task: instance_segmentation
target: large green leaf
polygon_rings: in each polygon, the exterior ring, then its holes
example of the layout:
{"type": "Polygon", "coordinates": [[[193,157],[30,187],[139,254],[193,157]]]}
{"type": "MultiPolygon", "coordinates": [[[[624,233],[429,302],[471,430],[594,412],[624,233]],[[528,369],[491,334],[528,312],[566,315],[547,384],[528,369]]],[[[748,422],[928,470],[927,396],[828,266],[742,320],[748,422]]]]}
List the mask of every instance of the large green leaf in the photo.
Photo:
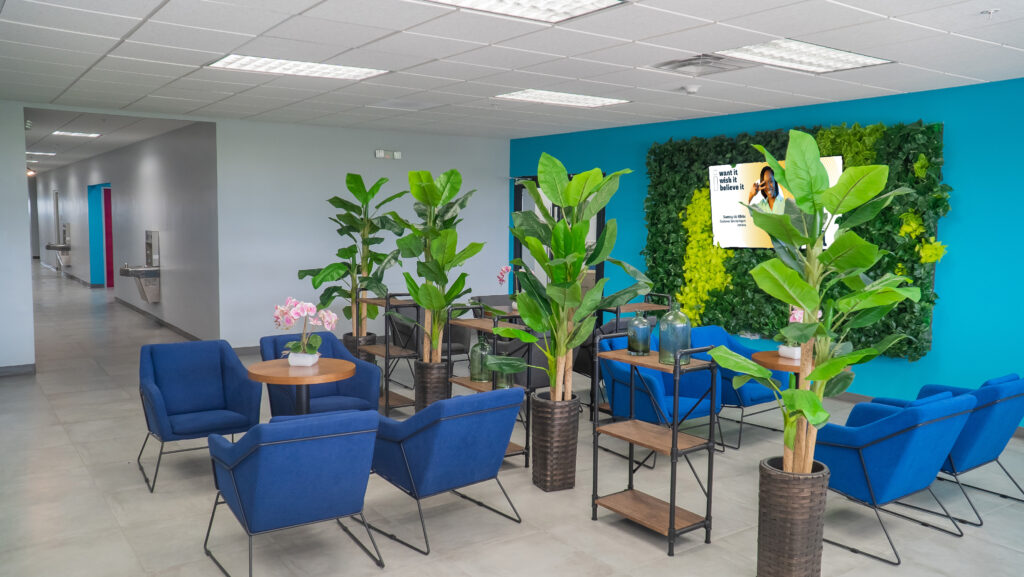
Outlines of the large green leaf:
{"type": "Polygon", "coordinates": [[[619,185],[620,176],[633,172],[629,169],[624,169],[615,172],[605,177],[598,189],[586,203],[579,217],[581,221],[589,221],[597,215],[609,202],[617,190],[619,185]]]}
{"type": "Polygon", "coordinates": [[[807,342],[821,330],[821,325],[817,322],[813,323],[791,323],[782,328],[780,332],[785,338],[792,342],[801,343],[807,342]]]}
{"type": "Polygon", "coordinates": [[[845,271],[851,269],[866,269],[870,267],[876,262],[878,254],[878,247],[862,238],[854,232],[847,230],[836,236],[832,244],[820,254],[819,260],[825,267],[829,267],[836,271],[845,271]]]}
{"type": "Polygon", "coordinates": [[[542,307],[545,318],[550,315],[552,311],[549,303],[544,284],[539,281],[532,271],[524,267],[516,270],[516,277],[519,282],[520,289],[536,302],[538,306],[542,307]]]}
{"type": "Polygon", "coordinates": [[[581,288],[579,284],[573,283],[569,284],[549,284],[546,288],[546,293],[553,303],[557,303],[561,308],[566,309],[578,307],[582,301],[581,288]]]}
{"type": "MultiPolygon", "coordinates": [[[[756,205],[743,205],[748,207],[750,214],[755,225],[763,230],[773,238],[792,246],[797,247],[809,243],[813,238],[801,235],[793,225],[790,217],[785,214],[774,214],[763,209],[756,205]]],[[[786,204],[793,203],[788,198],[786,204]]]]}
{"type": "Polygon", "coordinates": [[[396,244],[403,258],[414,258],[419,256],[423,250],[423,240],[419,237],[412,234],[397,239],[396,244]]]}
{"type": "Polygon", "coordinates": [[[435,286],[431,284],[423,284],[419,290],[419,299],[415,301],[422,307],[435,312],[443,311],[448,307],[449,303],[444,294],[435,286]]]}
{"type": "Polygon", "coordinates": [[[566,187],[563,193],[563,199],[565,206],[575,207],[598,187],[603,180],[603,172],[598,168],[593,169],[574,175],[566,187]]]}
{"type": "Polygon", "coordinates": [[[808,311],[817,311],[819,306],[819,294],[804,280],[800,274],[785,265],[781,260],[775,258],[761,263],[754,268],[750,272],[759,288],[775,298],[785,303],[802,308],[808,311]]]}
{"type": "Polygon", "coordinates": [[[615,245],[617,233],[617,223],[615,219],[610,219],[605,224],[605,226],[598,238],[585,264],[588,266],[594,266],[603,262],[609,257],[615,245]]]}
{"type": "Polygon", "coordinates": [[[417,261],[416,266],[417,274],[425,280],[442,286],[447,284],[447,277],[440,264],[436,261],[431,261],[427,262],[417,261]]]}
{"type": "Polygon", "coordinates": [[[462,264],[466,261],[480,252],[484,246],[484,243],[476,242],[470,243],[463,249],[457,253],[449,264],[449,267],[453,268],[462,264]]]}
{"type": "Polygon", "coordinates": [[[800,209],[810,213],[817,212],[821,206],[820,196],[829,188],[827,173],[820,159],[820,153],[815,138],[807,133],[795,130],[790,130],[786,159],[786,170],[787,188],[793,196],[800,209]]]}
{"type": "Polygon", "coordinates": [[[724,346],[717,346],[708,353],[720,367],[740,373],[766,379],[771,378],[772,372],[765,367],[731,350],[724,346]]]}
{"type": "Polygon", "coordinates": [[[869,201],[853,211],[842,215],[842,217],[839,221],[839,229],[845,229],[852,228],[869,221],[875,218],[884,208],[888,207],[895,197],[914,192],[914,190],[908,187],[902,187],[886,194],[880,195],[869,201]]]}
{"type": "Polygon", "coordinates": [[[462,210],[464,210],[468,204],[468,202],[475,192],[475,189],[467,192],[461,196],[441,206],[436,213],[436,219],[444,226],[453,228],[458,221],[456,220],[462,210]]]}
{"type": "Polygon", "coordinates": [[[439,263],[441,267],[447,268],[454,258],[457,251],[457,244],[458,240],[456,231],[453,229],[440,230],[436,237],[430,242],[431,257],[439,263]]]}
{"type": "Polygon", "coordinates": [[[609,258],[607,261],[619,267],[631,277],[646,288],[641,294],[647,294],[652,286],[652,282],[645,274],[628,263],[619,259],[609,258]]]}
{"type": "Polygon", "coordinates": [[[845,313],[885,306],[893,303],[897,303],[907,299],[916,302],[920,299],[920,287],[885,287],[874,289],[869,288],[844,296],[837,300],[836,306],[839,311],[845,313]]]}
{"type": "Polygon", "coordinates": [[[579,307],[578,307],[573,319],[574,322],[578,322],[587,316],[592,314],[596,311],[602,300],[604,287],[608,279],[602,278],[585,294],[579,307]]]}
{"type": "MultiPolygon", "coordinates": [[[[328,308],[334,301],[339,296],[348,300],[352,297],[350,291],[346,288],[335,285],[324,288],[320,296],[318,306],[321,309],[328,308]]],[[[343,310],[347,313],[346,316],[350,318],[351,315],[349,307],[345,307],[343,310]]]]}
{"type": "Polygon", "coordinates": [[[565,220],[560,220],[552,230],[552,237],[550,247],[554,258],[563,258],[575,252],[574,249],[575,244],[570,230],[565,220]]]}
{"type": "Polygon", "coordinates": [[[807,379],[811,381],[826,381],[837,375],[848,366],[862,362],[865,358],[874,358],[879,352],[873,348],[867,348],[865,349],[860,349],[844,355],[830,359],[817,365],[812,372],[808,375],[807,379]]]}
{"type": "Polygon", "coordinates": [[[439,205],[442,197],[442,192],[438,188],[434,181],[433,177],[429,171],[409,171],[408,176],[410,187],[410,192],[416,200],[426,205],[435,207],[439,205]]]}
{"type": "Polygon", "coordinates": [[[596,324],[596,315],[591,315],[581,322],[575,325],[566,345],[566,349],[569,350],[578,347],[592,337],[596,324]]]}
{"type": "Polygon", "coordinates": [[[372,198],[368,193],[361,175],[353,173],[348,173],[346,176],[346,185],[348,189],[359,202],[364,206],[368,204],[372,198]]]}
{"type": "Polygon", "coordinates": [[[352,272],[348,263],[340,262],[335,262],[328,265],[322,269],[312,279],[313,288],[318,289],[324,282],[333,282],[348,276],[352,272]]]}
{"type": "Polygon", "coordinates": [[[775,238],[772,238],[772,243],[776,256],[785,264],[790,268],[799,273],[803,273],[806,263],[806,259],[798,247],[784,243],[775,238]]]}
{"type": "MultiPolygon", "coordinates": [[[[405,190],[394,194],[386,198],[375,205],[374,210],[379,209],[393,201],[409,193],[409,191],[405,190]]],[[[388,180],[383,178],[381,180],[386,182],[388,180]]]]}
{"type": "Polygon", "coordinates": [[[753,147],[763,154],[767,163],[772,170],[774,174],[775,179],[780,186],[788,190],[790,190],[785,170],[773,155],[766,150],[762,145],[755,144],[753,147]]]}
{"type": "Polygon", "coordinates": [[[534,211],[519,211],[512,214],[513,226],[513,233],[520,239],[531,236],[540,240],[542,244],[549,244],[551,241],[551,227],[540,219],[534,211]]]}
{"type": "Polygon", "coordinates": [[[550,266],[549,268],[550,259],[545,245],[541,244],[540,240],[533,237],[528,237],[523,240],[523,245],[526,246],[531,255],[537,263],[547,274],[550,274],[550,266]]]}
{"type": "Polygon", "coordinates": [[[358,254],[358,246],[353,245],[337,250],[336,256],[340,259],[346,260],[350,260],[358,254]]]}
{"type": "Polygon", "coordinates": [[[554,226],[555,222],[549,211],[545,208],[545,204],[537,185],[537,183],[529,179],[523,179],[516,182],[522,185],[531,197],[535,204],[535,211],[539,211],[544,220],[549,227],[554,226]]]}
{"type": "Polygon", "coordinates": [[[830,213],[835,215],[844,214],[863,205],[878,195],[883,189],[887,181],[889,169],[886,165],[871,165],[867,166],[850,167],[845,169],[839,178],[836,185],[826,190],[822,196],[822,201],[825,207],[830,213]]]}
{"type": "Polygon", "coordinates": [[[498,327],[494,329],[494,333],[500,337],[509,338],[513,338],[525,343],[532,343],[537,342],[538,337],[533,334],[518,328],[508,327],[498,327]]]}
{"type": "Polygon", "coordinates": [[[872,308],[861,311],[851,318],[846,324],[847,327],[852,329],[857,328],[861,328],[873,325],[894,309],[898,304],[898,302],[894,302],[887,305],[872,308]]]}
{"type": "Polygon", "coordinates": [[[524,292],[517,295],[516,301],[519,314],[524,323],[531,329],[538,332],[546,332],[550,329],[548,321],[550,318],[549,313],[539,304],[537,300],[530,295],[524,292]]]}
{"type": "Polygon", "coordinates": [[[823,389],[823,393],[825,397],[832,397],[840,394],[846,391],[853,382],[855,375],[852,371],[843,371],[827,381],[823,389]]]}
{"type": "Polygon", "coordinates": [[[563,193],[569,182],[566,169],[562,163],[554,157],[546,153],[542,153],[538,165],[538,169],[537,176],[541,191],[550,201],[553,205],[562,206],[566,205],[563,193]]]}
{"type": "Polygon", "coordinates": [[[462,178],[460,173],[455,169],[450,169],[439,176],[436,181],[436,185],[441,193],[441,198],[437,204],[444,204],[452,201],[458,193],[462,184],[462,178]]]}
{"type": "Polygon", "coordinates": [[[526,360],[520,357],[509,356],[487,355],[484,360],[484,364],[485,368],[494,371],[505,374],[514,374],[524,372],[528,367],[526,360]]]}
{"type": "Polygon", "coordinates": [[[351,201],[335,196],[327,200],[333,207],[353,213],[361,213],[361,207],[351,201]]]}
{"type": "Polygon", "coordinates": [[[468,279],[468,274],[463,272],[458,276],[445,293],[445,297],[448,302],[453,302],[470,291],[465,288],[467,277],[468,279]]]}
{"type": "MultiPolygon", "coordinates": [[[[789,388],[781,392],[782,400],[790,418],[795,420],[796,417],[804,417],[810,425],[819,428],[828,422],[830,415],[814,392],[804,389],[789,388]]],[[[787,442],[788,447],[793,448],[792,442],[787,442]]]]}

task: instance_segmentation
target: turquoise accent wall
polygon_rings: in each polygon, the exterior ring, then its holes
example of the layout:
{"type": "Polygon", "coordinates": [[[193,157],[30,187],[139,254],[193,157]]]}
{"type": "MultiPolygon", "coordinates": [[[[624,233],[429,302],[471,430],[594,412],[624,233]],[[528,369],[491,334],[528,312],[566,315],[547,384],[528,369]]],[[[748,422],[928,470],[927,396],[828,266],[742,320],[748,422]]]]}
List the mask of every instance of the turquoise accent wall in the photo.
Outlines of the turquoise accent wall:
{"type": "Polygon", "coordinates": [[[108,184],[95,184],[87,187],[88,207],[89,245],[90,267],[90,284],[104,286],[106,282],[105,269],[105,250],[103,188],[111,186],[108,184]]]}
{"type": "MultiPolygon", "coordinates": [[[[607,171],[630,168],[635,172],[623,178],[618,194],[609,205],[608,218],[618,218],[619,236],[614,255],[644,269],[646,264],[640,253],[647,242],[643,206],[647,190],[646,153],[653,142],[807,126],[861,123],[944,122],[944,181],[952,186],[951,211],[940,223],[938,239],[950,247],[936,270],[936,290],[940,298],[934,310],[932,351],[914,364],[901,359],[881,358],[857,368],[857,376],[850,391],[864,395],[908,397],[914,395],[921,385],[933,383],[975,387],[989,377],[1011,372],[1024,373],[1023,339],[1018,334],[1024,325],[1024,261],[1018,212],[1024,174],[1024,152],[1019,144],[1024,138],[1024,78],[973,86],[768,111],[513,140],[510,147],[510,174],[534,174],[540,153],[547,152],[562,160],[570,172],[580,172],[597,166],[607,171]]],[[[626,285],[628,278],[615,267],[608,267],[611,291],[626,285]]],[[[780,158],[785,151],[772,151],[780,158]]]]}

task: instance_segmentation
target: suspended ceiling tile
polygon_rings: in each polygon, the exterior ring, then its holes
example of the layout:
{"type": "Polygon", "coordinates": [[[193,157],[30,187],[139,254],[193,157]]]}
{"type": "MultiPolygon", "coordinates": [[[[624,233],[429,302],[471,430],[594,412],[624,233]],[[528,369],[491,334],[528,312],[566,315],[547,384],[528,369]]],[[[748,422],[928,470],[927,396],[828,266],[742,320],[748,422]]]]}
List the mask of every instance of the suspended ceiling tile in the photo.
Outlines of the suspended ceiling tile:
{"type": "Polygon", "coordinates": [[[326,115],[327,113],[316,111],[306,111],[282,108],[251,116],[251,120],[283,122],[298,122],[309,121],[326,115]]]}
{"type": "Polygon", "coordinates": [[[269,109],[260,107],[248,107],[235,104],[226,104],[218,102],[192,111],[191,114],[217,119],[218,118],[243,118],[265,112],[269,109]]]}
{"type": "Polygon", "coordinates": [[[484,98],[490,97],[507,92],[507,87],[487,84],[476,82],[462,82],[455,84],[439,88],[436,92],[449,93],[484,98]]]}
{"type": "Polygon", "coordinates": [[[76,106],[108,109],[112,107],[119,108],[131,102],[131,100],[119,102],[115,102],[103,95],[73,91],[71,92],[65,92],[58,98],[50,101],[56,104],[70,106],[76,106]]]}
{"type": "Polygon", "coordinates": [[[94,68],[86,72],[82,77],[83,80],[93,80],[103,82],[116,82],[132,84],[137,86],[144,87],[150,90],[157,88],[173,80],[174,79],[168,77],[147,75],[121,71],[94,68]]]}
{"type": "Polygon", "coordinates": [[[195,66],[207,64],[220,58],[224,54],[216,52],[202,51],[130,41],[126,41],[112,51],[108,55],[182,65],[195,66]]]}
{"type": "Polygon", "coordinates": [[[361,48],[357,48],[343,53],[325,61],[325,63],[393,71],[400,71],[434,60],[434,57],[422,55],[389,53],[361,48]]]}
{"type": "Polygon", "coordinates": [[[499,43],[501,46],[528,50],[564,56],[572,56],[618,45],[625,44],[624,40],[609,37],[597,34],[586,33],[560,27],[552,27],[499,43]]]}
{"type": "Polygon", "coordinates": [[[378,100],[402,97],[422,91],[416,88],[371,84],[367,83],[359,83],[335,91],[330,94],[349,96],[359,96],[372,98],[374,101],[378,100]]]}
{"type": "Polygon", "coordinates": [[[348,86],[357,82],[352,80],[298,76],[290,75],[282,75],[262,85],[268,87],[275,87],[313,91],[317,93],[329,91],[348,86]]]}
{"type": "Polygon", "coordinates": [[[168,84],[163,88],[172,89],[179,89],[214,94],[218,93],[231,94],[237,93],[247,89],[252,85],[208,80],[197,78],[185,77],[176,80],[168,84]]]}
{"type": "Polygon", "coordinates": [[[48,4],[92,11],[135,18],[142,18],[154,10],[163,0],[43,0],[48,4]]]}
{"type": "Polygon", "coordinates": [[[191,78],[201,80],[207,80],[252,86],[263,84],[280,76],[271,74],[218,68],[203,67],[189,74],[186,78],[191,78]]]}
{"type": "MultiPolygon", "coordinates": [[[[151,18],[151,22],[158,22],[251,35],[260,34],[290,17],[286,12],[278,12],[267,8],[253,9],[242,6],[202,0],[170,0],[151,18]]],[[[278,5],[286,5],[289,3],[278,3],[278,5]]]]}
{"type": "Polygon", "coordinates": [[[329,91],[327,90],[314,90],[278,87],[273,87],[265,85],[260,85],[244,92],[245,95],[258,96],[262,96],[270,98],[278,98],[292,100],[303,100],[315,96],[320,93],[329,91]]]}
{"type": "Polygon", "coordinates": [[[999,24],[1007,23],[1024,17],[1024,3],[1017,0],[994,1],[990,0],[969,0],[969,1],[935,7],[899,16],[904,20],[953,32],[964,32],[968,30],[999,24]],[[981,12],[990,9],[1000,10],[990,16],[981,12]]]}
{"type": "Polygon", "coordinates": [[[505,71],[479,79],[478,82],[487,84],[524,89],[529,88],[541,88],[545,89],[553,85],[563,83],[569,80],[565,77],[539,74],[520,71],[505,71]]]}
{"type": "Polygon", "coordinates": [[[322,62],[342,52],[345,49],[338,46],[320,44],[290,39],[274,38],[263,36],[254,39],[234,49],[234,53],[250,56],[312,62],[322,62]]]}
{"type": "Polygon", "coordinates": [[[571,80],[545,87],[547,90],[592,96],[605,97],[613,93],[619,92],[623,89],[622,85],[584,80],[571,80]]]}
{"type": "Polygon", "coordinates": [[[625,86],[655,89],[676,89],[687,82],[687,78],[675,73],[641,69],[630,69],[628,70],[618,71],[603,75],[596,76],[589,79],[598,82],[603,82],[625,86]]]}
{"type": "Polygon", "coordinates": [[[280,107],[290,103],[287,99],[270,98],[258,96],[251,96],[243,93],[231,96],[217,102],[216,104],[226,107],[230,107],[235,106],[246,109],[255,109],[261,112],[280,107]]]}
{"type": "Polygon", "coordinates": [[[113,37],[85,34],[62,30],[25,24],[0,19],[0,38],[6,41],[95,54],[107,52],[119,39],[113,37]]]}
{"type": "Polygon", "coordinates": [[[423,2],[408,2],[401,0],[328,0],[305,12],[307,16],[323,18],[369,26],[401,30],[405,29],[452,12],[454,8],[423,2]]]}
{"type": "Polygon", "coordinates": [[[305,16],[296,16],[264,33],[266,36],[298,40],[331,46],[338,47],[336,53],[343,49],[353,48],[394,33],[391,30],[305,16]]]}
{"type": "Polygon", "coordinates": [[[641,43],[632,43],[583,54],[577,57],[581,59],[633,67],[648,67],[665,61],[689,58],[696,53],[687,51],[641,43]]]}
{"type": "Polygon", "coordinates": [[[2,5],[0,19],[49,28],[108,37],[120,37],[127,33],[141,21],[137,18],[126,17],[88,10],[84,10],[45,3],[22,0],[7,0],[2,5]]]}
{"type": "Polygon", "coordinates": [[[459,10],[442,16],[409,29],[410,31],[440,37],[472,41],[489,44],[497,43],[515,37],[539,31],[549,27],[550,25],[513,18],[459,10]]]}
{"type": "Polygon", "coordinates": [[[84,65],[70,65],[48,62],[41,62],[0,56],[0,78],[6,78],[12,81],[20,81],[16,75],[23,73],[28,74],[39,74],[74,79],[87,69],[84,65]]]}
{"type": "Polygon", "coordinates": [[[699,53],[708,53],[771,41],[778,37],[772,35],[721,24],[708,24],[685,30],[647,39],[647,43],[699,53]]]}
{"type": "Polygon", "coordinates": [[[506,69],[484,66],[473,65],[467,63],[451,62],[442,60],[438,60],[409,68],[405,72],[416,74],[421,74],[430,76],[460,80],[471,80],[496,74],[506,69]]]}
{"type": "Polygon", "coordinates": [[[957,76],[952,76],[940,72],[902,64],[897,63],[885,65],[831,73],[827,76],[864,84],[882,87],[903,92],[910,92],[952,87],[975,83],[977,81],[957,76]]]}
{"type": "Polygon", "coordinates": [[[469,42],[406,32],[401,32],[373,42],[361,47],[368,50],[400,54],[405,54],[431,58],[444,58],[472,50],[479,47],[479,43],[469,42]]]}
{"type": "Polygon", "coordinates": [[[559,76],[575,79],[587,79],[604,74],[631,69],[625,66],[571,58],[563,58],[523,68],[522,71],[559,76]]]}
{"type": "Polygon", "coordinates": [[[728,19],[726,23],[748,29],[790,38],[875,20],[881,20],[882,17],[844,6],[819,0],[812,0],[728,19]]]}
{"type": "Polygon", "coordinates": [[[149,20],[128,37],[132,41],[211,52],[227,53],[252,39],[253,35],[215,30],[157,22],[149,20]]]}
{"type": "Polygon", "coordinates": [[[380,100],[379,97],[357,94],[347,94],[336,91],[319,95],[304,102],[312,104],[339,105],[348,107],[363,106],[380,100]]]}
{"type": "Polygon", "coordinates": [[[559,25],[565,28],[583,31],[626,40],[638,40],[666,34],[706,24],[706,20],[695,18],[642,5],[627,3],[573,19],[559,25]]]}
{"type": "Polygon", "coordinates": [[[36,102],[49,102],[61,92],[62,88],[53,86],[42,86],[17,82],[6,81],[0,82],[0,99],[17,101],[36,102]]]}
{"type": "Polygon", "coordinates": [[[232,92],[219,92],[207,90],[192,90],[184,88],[178,88],[170,85],[161,88],[150,93],[150,96],[154,96],[202,101],[208,104],[222,99],[232,95],[232,92]]]}
{"type": "Polygon", "coordinates": [[[217,0],[218,2],[258,10],[270,10],[282,12],[286,12],[290,14],[300,14],[323,0],[287,0],[285,3],[280,0],[217,0]]]}
{"type": "Polygon", "coordinates": [[[152,112],[171,114],[185,114],[202,107],[208,104],[208,102],[196,100],[162,97],[158,96],[147,96],[125,107],[125,110],[152,112]]]}
{"type": "Polygon", "coordinates": [[[962,34],[969,36],[1003,44],[1021,49],[1024,49],[1024,17],[1010,21],[981,27],[965,29],[962,34]]]}
{"type": "Polygon", "coordinates": [[[172,78],[177,78],[196,70],[196,66],[167,63],[114,56],[107,56],[94,64],[94,69],[98,69],[172,78]]]}
{"type": "Polygon", "coordinates": [[[384,85],[427,90],[441,87],[456,83],[457,81],[452,79],[413,74],[402,72],[395,72],[372,78],[362,82],[378,85],[384,85]]]}
{"type": "Polygon", "coordinates": [[[878,20],[871,22],[844,27],[818,33],[797,36],[796,39],[811,43],[873,56],[877,54],[877,48],[881,46],[943,35],[943,32],[894,20],[878,20]]]}
{"type": "Polygon", "coordinates": [[[1001,66],[1010,66],[1024,56],[1023,52],[954,35],[940,35],[902,43],[885,45],[875,49],[875,55],[901,63],[909,64],[974,78],[987,79],[994,79],[983,71],[999,70],[1001,66]]]}
{"type": "Polygon", "coordinates": [[[892,17],[921,11],[940,6],[962,2],[965,0],[901,0],[897,1],[889,0],[842,0],[844,4],[892,17]]]}
{"type": "MultiPolygon", "coordinates": [[[[700,18],[712,21],[720,21],[749,14],[761,12],[765,10],[798,2],[800,0],[759,0],[755,3],[731,1],[685,0],[639,0],[640,5],[662,9],[696,18],[700,18]]],[[[880,0],[885,3],[893,0],[880,0]]]]}
{"type": "Polygon", "coordinates": [[[119,108],[132,102],[138,99],[140,95],[136,94],[91,90],[72,86],[54,101],[58,104],[78,104],[74,101],[85,101],[101,103],[103,107],[107,107],[114,106],[119,108]]]}
{"type": "Polygon", "coordinates": [[[0,70],[0,78],[4,83],[9,82],[62,89],[70,85],[75,79],[75,77],[66,75],[52,75],[0,70]]]}
{"type": "Polygon", "coordinates": [[[5,57],[35,62],[42,62],[73,66],[79,66],[86,67],[94,62],[99,58],[99,54],[79,52],[71,50],[19,43],[7,41],[0,37],[0,53],[5,57]]]}
{"type": "Polygon", "coordinates": [[[817,104],[835,99],[821,98],[798,94],[769,90],[751,90],[738,96],[736,100],[740,102],[744,102],[770,108],[781,108],[817,104]]]}
{"type": "Polygon", "coordinates": [[[93,80],[83,78],[76,81],[71,87],[71,89],[78,90],[83,90],[100,93],[105,93],[113,95],[133,95],[138,98],[150,92],[151,87],[139,86],[127,83],[113,82],[108,82],[93,80]]]}
{"type": "Polygon", "coordinates": [[[557,59],[557,56],[543,53],[511,48],[492,46],[486,46],[448,58],[446,60],[509,69],[517,69],[557,59]]]}

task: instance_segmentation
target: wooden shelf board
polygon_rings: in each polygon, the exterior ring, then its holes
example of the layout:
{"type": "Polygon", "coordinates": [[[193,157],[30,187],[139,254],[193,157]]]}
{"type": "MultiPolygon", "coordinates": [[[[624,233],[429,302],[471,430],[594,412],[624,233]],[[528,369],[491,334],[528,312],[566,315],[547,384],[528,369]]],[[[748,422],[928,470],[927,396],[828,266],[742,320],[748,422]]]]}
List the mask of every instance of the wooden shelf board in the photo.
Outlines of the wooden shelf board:
{"type": "MultiPolygon", "coordinates": [[[[465,319],[452,319],[451,324],[455,326],[460,326],[487,333],[493,333],[494,323],[492,319],[486,318],[469,318],[465,319]]],[[[523,325],[506,322],[499,322],[497,326],[504,328],[511,328],[526,329],[523,325]]]]}
{"type": "Polygon", "coordinates": [[[611,414],[611,408],[609,404],[610,403],[604,402],[598,404],[598,411],[604,413],[611,414]]]}
{"type": "MultiPolygon", "coordinates": [[[[637,420],[626,420],[597,427],[597,433],[606,435],[632,443],[664,455],[671,455],[672,432],[669,428],[637,420]]],[[[680,431],[677,435],[677,451],[685,451],[695,447],[707,445],[707,440],[680,431]]]]}
{"type": "MultiPolygon", "coordinates": [[[[418,352],[392,345],[389,348],[390,358],[412,358],[417,356],[418,352]]],[[[383,358],[385,357],[386,348],[384,344],[372,344],[370,345],[359,345],[359,350],[366,352],[378,357],[383,358]]]]}
{"type": "MultiPolygon", "coordinates": [[[[636,490],[627,490],[622,492],[598,498],[596,503],[630,520],[664,536],[669,536],[669,503],[657,498],[636,490]]],[[[675,510],[675,532],[703,523],[704,517],[677,506],[675,510]]]]}
{"type": "Polygon", "coordinates": [[[488,381],[485,382],[481,381],[473,381],[468,377],[453,377],[449,379],[451,383],[470,389],[477,392],[484,392],[492,390],[493,386],[492,382],[488,381]]]}
{"type": "MultiPolygon", "coordinates": [[[[645,312],[669,310],[668,306],[655,303],[643,302],[638,303],[628,303],[619,307],[618,312],[624,314],[628,313],[645,312]]],[[[600,309],[605,312],[616,313],[618,309],[614,308],[600,309]]]]}
{"type": "MultiPolygon", "coordinates": [[[[413,307],[418,305],[411,299],[390,298],[389,301],[391,307],[413,307]]],[[[359,299],[359,302],[380,307],[385,307],[385,299],[373,297],[374,298],[367,298],[359,299]]]]}
{"type": "MultiPolygon", "coordinates": [[[[397,408],[415,405],[414,400],[395,392],[389,392],[389,404],[391,408],[397,408]]],[[[384,408],[383,390],[382,392],[379,404],[380,408],[384,408]]]]}
{"type": "Polygon", "coordinates": [[[523,446],[513,442],[510,442],[506,451],[505,456],[509,456],[518,455],[525,453],[525,450],[523,446]]]}
{"type": "MultiPolygon", "coordinates": [[[[620,349],[616,350],[599,352],[598,357],[604,359],[620,362],[639,367],[646,368],[662,372],[673,373],[673,365],[666,365],[659,362],[658,351],[653,351],[647,355],[630,355],[627,349],[620,349]]],[[[697,359],[691,357],[689,363],[684,365],[679,365],[682,372],[689,372],[703,369],[709,366],[710,362],[697,359]]]]}

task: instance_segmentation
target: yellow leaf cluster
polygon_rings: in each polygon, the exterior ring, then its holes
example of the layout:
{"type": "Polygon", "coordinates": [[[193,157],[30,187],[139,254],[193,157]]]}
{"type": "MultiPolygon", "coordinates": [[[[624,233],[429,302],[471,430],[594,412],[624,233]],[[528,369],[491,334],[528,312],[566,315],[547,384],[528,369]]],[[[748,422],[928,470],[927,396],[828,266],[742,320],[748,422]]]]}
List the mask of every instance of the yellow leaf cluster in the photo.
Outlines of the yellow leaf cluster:
{"type": "Polygon", "coordinates": [[[687,233],[687,242],[683,265],[684,273],[684,285],[675,296],[680,303],[683,311],[689,318],[694,326],[700,325],[700,319],[711,292],[723,290],[731,285],[731,276],[726,272],[725,261],[733,256],[733,251],[716,246],[713,241],[710,194],[709,188],[696,189],[686,212],[686,217],[682,224],[687,233]]]}
{"type": "Polygon", "coordinates": [[[920,216],[913,212],[907,212],[900,215],[902,223],[898,235],[915,239],[926,231],[920,216]]]}
{"type": "Polygon", "coordinates": [[[927,241],[923,241],[917,248],[922,263],[928,263],[939,262],[946,252],[946,246],[936,240],[935,237],[930,237],[927,241]]]}

